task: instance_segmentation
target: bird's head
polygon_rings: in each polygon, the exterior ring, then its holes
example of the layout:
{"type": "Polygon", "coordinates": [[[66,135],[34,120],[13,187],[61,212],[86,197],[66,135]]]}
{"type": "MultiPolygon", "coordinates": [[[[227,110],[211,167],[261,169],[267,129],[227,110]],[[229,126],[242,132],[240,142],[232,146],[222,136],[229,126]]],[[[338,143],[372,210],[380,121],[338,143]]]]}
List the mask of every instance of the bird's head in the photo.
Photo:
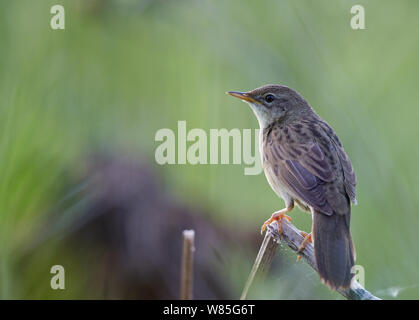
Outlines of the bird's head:
{"type": "Polygon", "coordinates": [[[266,85],[247,92],[241,92],[231,91],[227,93],[242,100],[250,105],[256,116],[262,129],[265,128],[275,121],[280,121],[289,118],[296,118],[312,110],[306,101],[295,91],[289,87],[278,85],[266,85]]]}

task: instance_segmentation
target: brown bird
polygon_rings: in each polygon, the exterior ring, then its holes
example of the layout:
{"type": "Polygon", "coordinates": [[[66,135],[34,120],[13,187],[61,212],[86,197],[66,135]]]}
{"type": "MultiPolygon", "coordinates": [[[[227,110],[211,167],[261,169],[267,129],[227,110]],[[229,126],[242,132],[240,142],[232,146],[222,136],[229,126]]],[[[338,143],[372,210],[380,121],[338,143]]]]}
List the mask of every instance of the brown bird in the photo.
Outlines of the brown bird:
{"type": "Polygon", "coordinates": [[[278,224],[279,232],[282,233],[281,218],[291,219],[285,214],[292,210],[295,203],[303,210],[312,214],[313,223],[311,234],[302,233],[305,238],[299,250],[303,250],[307,242],[313,241],[315,258],[320,278],[332,289],[350,287],[354,274],[353,270],[355,254],[350,231],[351,202],[356,205],[355,189],[356,177],[350,161],[333,129],[317,114],[303,97],[291,88],[278,85],[266,85],[248,92],[228,92],[228,94],[241,99],[249,104],[258,119],[261,131],[259,143],[264,171],[270,186],[285,202],[286,208],[276,212],[262,225],[262,233],[268,224],[276,220],[278,224]]]}

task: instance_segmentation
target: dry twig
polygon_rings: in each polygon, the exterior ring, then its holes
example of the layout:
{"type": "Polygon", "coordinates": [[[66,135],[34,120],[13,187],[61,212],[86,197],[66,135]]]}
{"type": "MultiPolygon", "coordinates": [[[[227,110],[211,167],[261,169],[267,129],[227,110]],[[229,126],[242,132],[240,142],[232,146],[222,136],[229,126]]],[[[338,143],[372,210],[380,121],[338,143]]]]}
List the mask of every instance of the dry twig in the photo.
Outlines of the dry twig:
{"type": "MultiPolygon", "coordinates": [[[[256,275],[265,273],[272,261],[272,259],[278,245],[277,243],[281,241],[285,243],[295,252],[297,252],[299,247],[304,239],[299,230],[284,218],[282,220],[283,234],[280,235],[277,230],[277,223],[275,222],[269,225],[263,242],[261,246],[253,267],[242,294],[241,299],[245,299],[248,291],[256,275]],[[274,242],[277,245],[273,245],[274,242]]],[[[365,289],[355,280],[354,280],[350,288],[345,290],[337,289],[338,292],[348,299],[353,300],[380,300],[365,289]]],[[[317,271],[317,269],[314,257],[314,249],[312,244],[308,243],[303,251],[299,254],[313,269],[317,271]]]]}
{"type": "Polygon", "coordinates": [[[195,248],[194,245],[194,240],[195,234],[194,230],[183,230],[183,247],[182,258],[181,275],[181,279],[180,300],[191,300],[193,296],[193,260],[195,248]]]}

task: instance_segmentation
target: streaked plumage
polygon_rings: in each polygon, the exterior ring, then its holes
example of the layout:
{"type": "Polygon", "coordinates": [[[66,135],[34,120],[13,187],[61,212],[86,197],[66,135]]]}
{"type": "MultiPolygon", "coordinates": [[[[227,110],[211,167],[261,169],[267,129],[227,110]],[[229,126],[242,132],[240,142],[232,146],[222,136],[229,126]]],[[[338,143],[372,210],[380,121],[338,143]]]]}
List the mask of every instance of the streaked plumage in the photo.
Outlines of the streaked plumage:
{"type": "Polygon", "coordinates": [[[343,148],[341,143],[331,127],[319,117],[306,101],[296,92],[288,87],[275,85],[268,85],[243,94],[258,118],[261,128],[260,147],[265,174],[271,186],[278,195],[283,198],[289,211],[295,203],[301,208],[313,214],[313,226],[312,230],[316,261],[321,278],[333,289],[349,286],[353,275],[352,268],[354,264],[354,251],[349,227],[351,211],[350,201],[356,203],[355,192],[356,178],[350,161],[343,148]],[[266,98],[273,99],[267,95],[274,96],[273,100],[268,103],[266,98]]]}

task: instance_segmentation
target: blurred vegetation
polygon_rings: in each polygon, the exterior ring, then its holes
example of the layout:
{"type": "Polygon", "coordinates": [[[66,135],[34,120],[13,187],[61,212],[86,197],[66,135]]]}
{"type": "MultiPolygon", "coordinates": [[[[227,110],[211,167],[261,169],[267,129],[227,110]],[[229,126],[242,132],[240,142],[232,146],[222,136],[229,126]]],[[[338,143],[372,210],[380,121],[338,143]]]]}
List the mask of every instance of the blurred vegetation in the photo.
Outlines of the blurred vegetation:
{"type": "MultiPolygon", "coordinates": [[[[384,298],[419,298],[419,289],[417,237],[419,198],[418,168],[419,152],[415,142],[419,134],[418,118],[419,26],[418,1],[304,1],[250,0],[118,1],[2,0],[0,7],[0,173],[0,298],[102,298],[103,292],[91,292],[84,286],[86,271],[66,250],[60,240],[66,229],[66,219],[48,241],[44,250],[32,253],[30,273],[22,274],[17,266],[22,252],[34,242],[40,225],[52,214],[67,217],[77,214],[77,205],[82,199],[72,196],[77,190],[73,175],[85,167],[84,159],[94,150],[130,151],[154,163],[155,133],[160,128],[177,129],[177,120],[187,120],[187,128],[257,128],[257,122],[248,107],[223,93],[229,90],[248,90],[267,83],[285,84],[299,91],[321,115],[335,128],[352,160],[358,179],[358,206],[353,208],[352,231],[357,253],[357,263],[365,268],[366,289],[384,298]],[[67,272],[67,289],[59,292],[49,289],[51,263],[64,265],[67,272]],[[350,7],[355,4],[364,4],[366,12],[366,30],[355,31],[350,28],[350,7]],[[66,30],[54,31],[49,27],[52,4],[64,4],[66,11],[66,30]]],[[[271,190],[263,175],[243,176],[244,165],[176,165],[156,167],[181,202],[206,209],[214,220],[225,225],[254,229],[255,234],[269,215],[284,204],[271,190]]],[[[279,252],[286,257],[276,267],[278,271],[269,283],[258,286],[249,294],[251,298],[279,299],[310,298],[340,298],[323,287],[316,274],[283,248],[279,252]]],[[[233,255],[225,271],[233,284],[238,297],[256,254],[249,256],[233,255]]],[[[310,216],[294,210],[293,222],[304,231],[312,225],[310,216]]]]}

